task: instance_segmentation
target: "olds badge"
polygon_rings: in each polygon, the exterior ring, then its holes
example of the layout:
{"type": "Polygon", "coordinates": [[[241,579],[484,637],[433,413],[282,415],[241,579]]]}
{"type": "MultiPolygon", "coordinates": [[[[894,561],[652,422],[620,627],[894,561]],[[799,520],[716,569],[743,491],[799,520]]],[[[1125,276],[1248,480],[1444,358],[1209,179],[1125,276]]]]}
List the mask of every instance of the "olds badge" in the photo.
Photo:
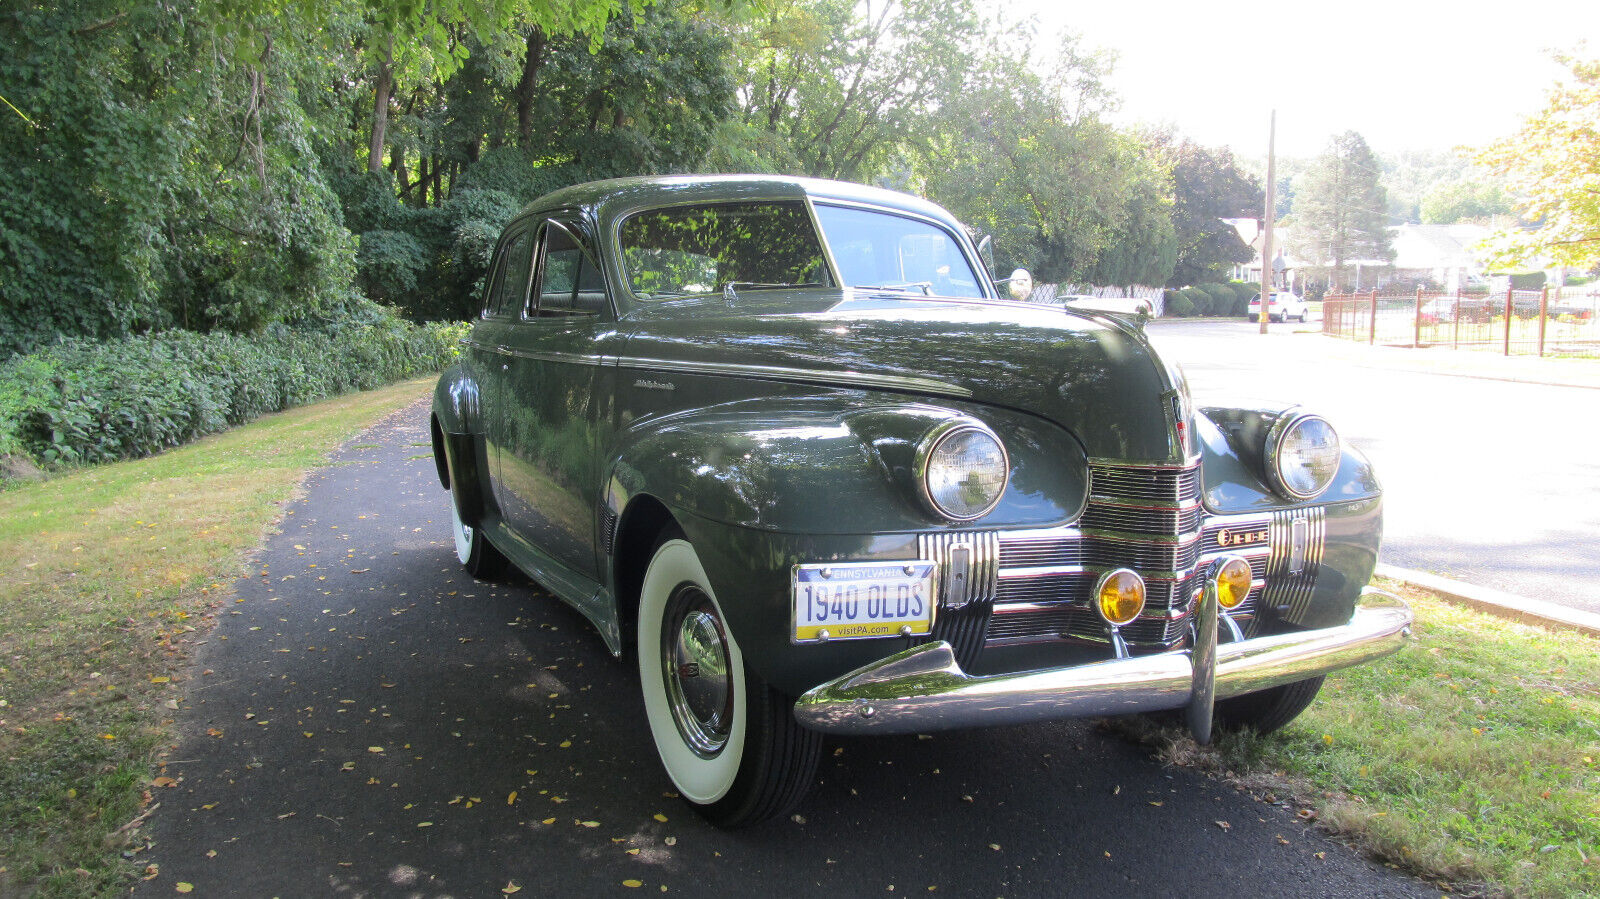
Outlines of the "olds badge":
{"type": "Polygon", "coordinates": [[[1224,529],[1219,531],[1217,535],[1218,546],[1223,548],[1245,546],[1268,543],[1269,539],[1270,527],[1262,526],[1257,528],[1245,529],[1224,529]]]}

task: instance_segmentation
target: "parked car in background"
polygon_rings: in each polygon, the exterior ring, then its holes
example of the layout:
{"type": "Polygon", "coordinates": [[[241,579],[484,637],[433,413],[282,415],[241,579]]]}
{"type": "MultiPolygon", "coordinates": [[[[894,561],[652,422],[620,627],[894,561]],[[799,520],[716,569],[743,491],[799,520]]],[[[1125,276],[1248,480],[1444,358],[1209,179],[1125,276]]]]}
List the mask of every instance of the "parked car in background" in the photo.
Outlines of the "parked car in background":
{"type": "Polygon", "coordinates": [[[905,194],[822,180],[728,176],[633,178],[574,186],[539,199],[511,221],[493,253],[481,317],[434,393],[430,430],[440,482],[450,491],[456,556],[472,575],[489,578],[511,563],[590,619],[611,652],[636,656],[648,728],[675,791],[718,826],[739,826],[788,812],[813,782],[823,734],[901,734],[1082,716],[1179,711],[1202,742],[1214,723],[1271,731],[1302,712],[1328,672],[1395,652],[1412,618],[1404,603],[1367,587],[1378,555],[1383,495],[1370,464],[1322,418],[1293,405],[1195,408],[1182,373],[1159,358],[1135,316],[1002,299],[967,231],[942,208],[905,194]]]}
{"type": "MultiPolygon", "coordinates": [[[[1302,323],[1306,321],[1309,305],[1303,298],[1290,292],[1273,292],[1270,297],[1268,313],[1269,322],[1281,322],[1293,319],[1302,323]]],[[[1252,322],[1259,322],[1261,302],[1259,293],[1251,299],[1247,309],[1247,319],[1252,322]]]]}

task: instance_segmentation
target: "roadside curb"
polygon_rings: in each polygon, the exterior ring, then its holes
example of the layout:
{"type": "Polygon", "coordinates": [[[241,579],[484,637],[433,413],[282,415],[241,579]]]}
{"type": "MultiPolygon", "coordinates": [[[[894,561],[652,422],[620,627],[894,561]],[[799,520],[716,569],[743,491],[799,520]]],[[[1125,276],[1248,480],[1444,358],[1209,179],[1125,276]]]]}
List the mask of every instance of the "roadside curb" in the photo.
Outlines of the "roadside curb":
{"type": "Polygon", "coordinates": [[[1440,576],[1379,563],[1376,571],[1378,575],[1438,594],[1444,600],[1503,618],[1524,623],[1575,631],[1600,638],[1600,614],[1567,608],[1552,603],[1467,584],[1440,576]]]}

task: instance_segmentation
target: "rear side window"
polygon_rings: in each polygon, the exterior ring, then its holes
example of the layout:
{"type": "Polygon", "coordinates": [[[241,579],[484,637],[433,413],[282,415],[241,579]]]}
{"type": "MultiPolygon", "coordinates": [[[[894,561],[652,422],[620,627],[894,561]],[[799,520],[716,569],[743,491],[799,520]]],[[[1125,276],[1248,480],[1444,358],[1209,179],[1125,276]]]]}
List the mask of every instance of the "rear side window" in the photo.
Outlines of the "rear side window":
{"type": "Polygon", "coordinates": [[[517,315],[523,310],[532,270],[532,240],[528,230],[522,230],[507,240],[496,258],[487,292],[485,314],[495,316],[517,315]]]}
{"type": "Polygon", "coordinates": [[[594,315],[607,310],[609,306],[603,278],[592,257],[575,239],[573,226],[553,220],[546,222],[543,231],[543,247],[538,279],[537,303],[530,312],[537,316],[594,315]]]}

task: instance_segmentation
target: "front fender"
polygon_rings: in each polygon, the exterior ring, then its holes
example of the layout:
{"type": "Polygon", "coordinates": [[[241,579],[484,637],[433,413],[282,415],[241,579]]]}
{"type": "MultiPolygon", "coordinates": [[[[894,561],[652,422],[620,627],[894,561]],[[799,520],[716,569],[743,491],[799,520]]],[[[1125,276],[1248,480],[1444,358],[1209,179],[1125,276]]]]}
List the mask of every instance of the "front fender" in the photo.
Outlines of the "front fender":
{"type": "Polygon", "coordinates": [[[1330,486],[1317,496],[1304,500],[1284,498],[1271,487],[1264,455],[1268,433],[1278,418],[1296,407],[1269,408],[1207,407],[1196,415],[1196,433],[1201,449],[1205,507],[1213,513],[1228,514],[1270,511],[1289,507],[1373,501],[1381,497],[1381,487],[1372,465],[1360,451],[1343,442],[1341,465],[1330,486]]]}
{"type": "Polygon", "coordinates": [[[1343,442],[1340,467],[1327,488],[1317,496],[1302,500],[1286,498],[1274,490],[1267,475],[1265,449],[1268,432],[1280,417],[1300,410],[1293,406],[1271,408],[1211,407],[1196,415],[1196,433],[1202,452],[1203,502],[1212,514],[1272,513],[1279,529],[1304,516],[1321,534],[1322,551],[1298,589],[1307,595],[1299,601],[1287,601],[1275,612],[1283,622],[1298,629],[1341,625],[1349,620],[1362,589],[1369,583],[1377,563],[1382,531],[1382,490],[1372,465],[1360,451],[1343,442]]]}
{"type": "Polygon", "coordinates": [[[1081,445],[1064,431],[1044,420],[1014,412],[965,404],[931,404],[856,396],[820,395],[734,402],[639,423],[623,436],[611,464],[607,502],[611,512],[620,514],[630,496],[647,492],[671,507],[711,521],[752,529],[811,535],[885,533],[936,529],[1048,526],[1068,523],[1080,516],[1087,498],[1087,460],[1081,445]],[[974,522],[952,522],[934,514],[921,502],[912,469],[918,442],[931,428],[955,416],[977,417],[997,433],[1011,457],[1011,480],[996,509],[974,522]]]}

